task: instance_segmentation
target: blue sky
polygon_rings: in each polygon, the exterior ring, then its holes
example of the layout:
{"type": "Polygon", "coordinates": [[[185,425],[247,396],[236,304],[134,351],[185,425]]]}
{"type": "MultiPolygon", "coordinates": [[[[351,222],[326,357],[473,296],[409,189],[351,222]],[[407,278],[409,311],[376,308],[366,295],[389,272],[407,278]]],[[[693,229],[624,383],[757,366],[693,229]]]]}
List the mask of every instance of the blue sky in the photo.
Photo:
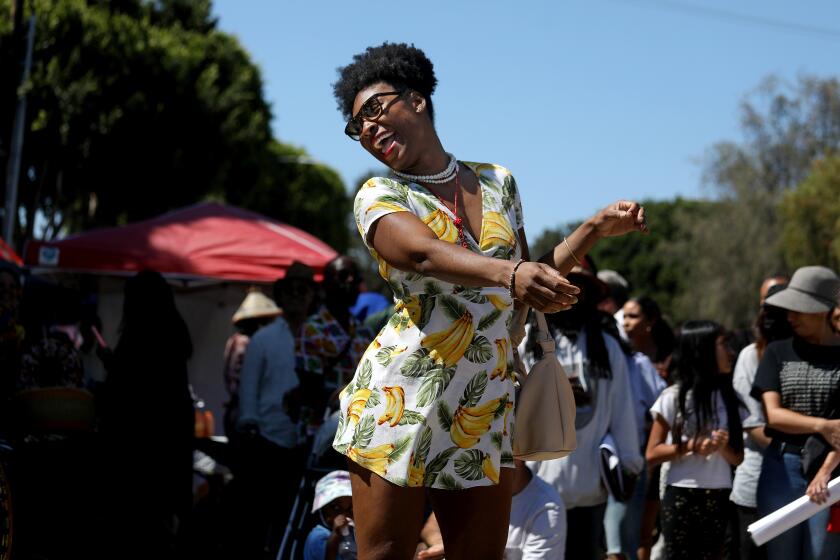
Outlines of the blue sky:
{"type": "Polygon", "coordinates": [[[214,0],[220,28],[237,36],[262,70],[267,98],[272,105],[274,133],[280,140],[304,147],[314,158],[338,169],[349,188],[378,162],[347,138],[331,90],[337,67],[347,64],[354,54],[385,41],[415,43],[432,59],[440,83],[434,96],[438,132],[445,148],[463,160],[499,163],[513,170],[522,194],[527,231],[532,240],[542,229],[583,217],[614,200],[709,195],[701,183],[701,160],[706,150],[719,140],[740,140],[739,103],[771,73],[787,81],[805,74],[823,77],[840,75],[840,5],[836,1],[746,0],[564,0],[546,1],[440,0],[373,2],[274,0],[214,0]]]}

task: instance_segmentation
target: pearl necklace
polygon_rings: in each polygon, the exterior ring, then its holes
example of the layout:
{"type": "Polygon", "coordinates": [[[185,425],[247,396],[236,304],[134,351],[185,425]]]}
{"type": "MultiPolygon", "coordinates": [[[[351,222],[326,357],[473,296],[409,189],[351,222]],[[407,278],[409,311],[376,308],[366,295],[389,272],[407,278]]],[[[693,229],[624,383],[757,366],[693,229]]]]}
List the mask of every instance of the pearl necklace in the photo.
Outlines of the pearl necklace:
{"type": "Polygon", "coordinates": [[[455,157],[451,153],[447,153],[450,159],[449,163],[445,169],[439,173],[427,175],[414,175],[401,172],[396,170],[392,170],[396,175],[409,181],[417,183],[440,184],[446,183],[452,180],[457,171],[458,163],[455,157]]]}

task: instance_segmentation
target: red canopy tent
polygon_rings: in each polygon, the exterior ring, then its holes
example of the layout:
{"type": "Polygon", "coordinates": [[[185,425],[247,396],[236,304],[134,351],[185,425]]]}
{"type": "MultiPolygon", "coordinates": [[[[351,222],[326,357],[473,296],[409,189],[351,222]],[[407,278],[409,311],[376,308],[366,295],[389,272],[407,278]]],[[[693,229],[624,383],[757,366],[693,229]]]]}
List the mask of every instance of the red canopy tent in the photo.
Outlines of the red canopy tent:
{"type": "Polygon", "coordinates": [[[246,210],[213,203],[202,203],[170,212],[152,219],[120,227],[100,229],[51,242],[32,242],[27,245],[24,256],[26,264],[37,269],[55,269],[67,272],[90,272],[128,274],[144,269],[154,269],[169,277],[185,279],[213,279],[252,282],[271,282],[283,276],[287,267],[294,261],[300,261],[312,267],[319,278],[324,266],[338,254],[330,246],[304,231],[246,210]]]}
{"type": "Polygon", "coordinates": [[[0,260],[5,260],[13,263],[18,266],[23,266],[23,262],[13,249],[0,238],[0,260]]]}

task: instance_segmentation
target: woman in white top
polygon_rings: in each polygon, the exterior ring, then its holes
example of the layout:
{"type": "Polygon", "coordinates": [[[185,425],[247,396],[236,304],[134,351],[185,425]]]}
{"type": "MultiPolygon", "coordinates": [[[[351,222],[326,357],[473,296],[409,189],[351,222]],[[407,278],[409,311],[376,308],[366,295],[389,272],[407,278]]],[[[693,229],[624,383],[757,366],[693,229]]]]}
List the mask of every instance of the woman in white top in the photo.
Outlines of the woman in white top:
{"type": "Polygon", "coordinates": [[[671,461],[671,467],[667,475],[665,495],[662,504],[662,525],[667,559],[714,559],[722,556],[727,519],[728,499],[731,487],[731,467],[743,461],[743,441],[741,437],[742,406],[735,393],[728,375],[732,370],[733,356],[721,326],[711,321],[689,321],[682,328],[675,356],[677,383],[664,391],[651,409],[654,420],[646,452],[646,459],[651,465],[671,461]]]}

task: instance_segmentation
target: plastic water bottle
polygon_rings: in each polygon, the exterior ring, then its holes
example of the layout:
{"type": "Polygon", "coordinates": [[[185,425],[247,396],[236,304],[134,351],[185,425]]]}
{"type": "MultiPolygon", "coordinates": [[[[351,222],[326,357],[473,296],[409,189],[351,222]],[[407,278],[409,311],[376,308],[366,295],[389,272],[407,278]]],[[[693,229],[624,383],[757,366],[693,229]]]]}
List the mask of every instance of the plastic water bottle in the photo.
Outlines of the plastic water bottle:
{"type": "Polygon", "coordinates": [[[341,560],[357,560],[357,548],[353,525],[346,525],[341,529],[342,539],[338,549],[338,558],[341,560]]]}

